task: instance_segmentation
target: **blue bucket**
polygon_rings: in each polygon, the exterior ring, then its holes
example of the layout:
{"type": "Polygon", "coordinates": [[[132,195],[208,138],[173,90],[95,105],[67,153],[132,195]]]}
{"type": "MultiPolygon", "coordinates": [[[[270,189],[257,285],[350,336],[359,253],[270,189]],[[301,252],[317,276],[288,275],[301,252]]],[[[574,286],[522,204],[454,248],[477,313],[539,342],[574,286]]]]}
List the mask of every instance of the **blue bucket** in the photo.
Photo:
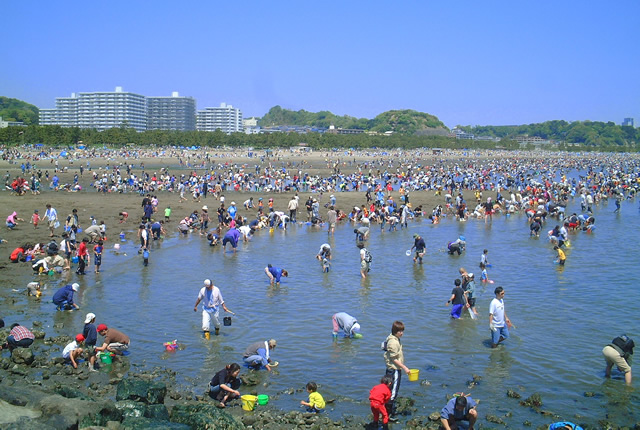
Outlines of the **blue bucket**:
{"type": "Polygon", "coordinates": [[[79,262],[79,258],[78,256],[74,256],[73,258],[72,256],[72,261],[73,263],[77,263],[79,262]]]}

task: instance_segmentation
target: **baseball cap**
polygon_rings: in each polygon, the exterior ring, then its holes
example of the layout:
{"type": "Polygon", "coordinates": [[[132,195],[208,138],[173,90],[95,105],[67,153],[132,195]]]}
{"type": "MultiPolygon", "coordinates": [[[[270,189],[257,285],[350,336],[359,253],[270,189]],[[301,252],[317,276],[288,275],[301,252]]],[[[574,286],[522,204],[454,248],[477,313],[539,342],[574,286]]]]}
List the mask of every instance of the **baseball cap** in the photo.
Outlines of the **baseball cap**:
{"type": "Polygon", "coordinates": [[[105,324],[101,324],[97,326],[97,331],[100,332],[100,331],[107,330],[108,328],[105,324]]]}
{"type": "Polygon", "coordinates": [[[73,291],[78,291],[79,287],[79,284],[77,283],[73,283],[72,286],[73,291]]]}
{"type": "Polygon", "coordinates": [[[209,279],[205,279],[204,281],[204,285],[206,286],[210,286],[211,284],[211,280],[209,279]]]}
{"type": "Polygon", "coordinates": [[[75,340],[78,342],[82,342],[86,339],[85,338],[82,334],[78,334],[75,336],[75,340]]]}
{"type": "Polygon", "coordinates": [[[91,322],[96,316],[94,313],[88,313],[86,316],[84,323],[87,324],[91,322]]]}

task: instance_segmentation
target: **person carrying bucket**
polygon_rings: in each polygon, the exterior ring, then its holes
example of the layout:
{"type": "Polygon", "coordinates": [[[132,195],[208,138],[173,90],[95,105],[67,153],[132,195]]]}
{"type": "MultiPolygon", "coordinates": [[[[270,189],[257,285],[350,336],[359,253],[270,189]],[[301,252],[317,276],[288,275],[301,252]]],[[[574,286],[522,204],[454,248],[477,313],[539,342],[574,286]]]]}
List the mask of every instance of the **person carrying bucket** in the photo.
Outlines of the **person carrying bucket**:
{"type": "Polygon", "coordinates": [[[236,315],[228,309],[225,304],[219,288],[213,285],[211,279],[204,279],[204,288],[201,288],[194,306],[194,312],[197,312],[197,307],[200,302],[203,301],[202,322],[202,328],[204,332],[204,336],[208,339],[210,335],[210,325],[212,317],[213,317],[215,329],[215,334],[219,335],[220,328],[219,311],[220,305],[225,310],[223,311],[236,315]]]}

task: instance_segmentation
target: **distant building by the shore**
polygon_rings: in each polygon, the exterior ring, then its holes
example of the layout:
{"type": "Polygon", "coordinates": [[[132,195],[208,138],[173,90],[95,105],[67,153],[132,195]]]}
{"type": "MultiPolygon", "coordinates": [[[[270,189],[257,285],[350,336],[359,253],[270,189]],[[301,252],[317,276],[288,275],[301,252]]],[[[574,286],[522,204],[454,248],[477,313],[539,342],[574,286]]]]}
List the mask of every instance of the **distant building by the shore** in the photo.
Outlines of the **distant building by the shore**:
{"type": "Polygon", "coordinates": [[[25,126],[23,122],[21,121],[6,121],[2,119],[4,118],[0,116],[0,128],[4,128],[16,126],[23,127],[25,126]]]}
{"type": "Polygon", "coordinates": [[[220,130],[225,133],[229,134],[243,131],[243,122],[241,110],[225,103],[221,103],[220,107],[209,107],[202,110],[198,110],[196,116],[196,129],[200,131],[212,131],[220,130]]]}

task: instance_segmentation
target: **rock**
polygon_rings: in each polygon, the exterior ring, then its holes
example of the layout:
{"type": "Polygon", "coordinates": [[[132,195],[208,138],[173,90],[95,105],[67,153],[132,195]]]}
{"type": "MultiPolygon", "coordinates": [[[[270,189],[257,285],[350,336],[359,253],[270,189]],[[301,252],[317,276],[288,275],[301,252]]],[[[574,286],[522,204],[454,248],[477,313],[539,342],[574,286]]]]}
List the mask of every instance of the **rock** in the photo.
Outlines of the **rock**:
{"type": "Polygon", "coordinates": [[[528,427],[532,426],[532,422],[531,422],[527,420],[526,419],[523,423],[523,425],[528,427]]]}
{"type": "Polygon", "coordinates": [[[11,359],[14,363],[19,364],[31,365],[34,360],[34,356],[31,348],[15,348],[11,354],[11,359]]]}
{"type": "Polygon", "coordinates": [[[177,405],[173,407],[170,418],[171,422],[185,424],[194,429],[217,429],[236,430],[245,428],[241,421],[213,405],[207,404],[188,404],[186,405],[177,405]]]}
{"type": "Polygon", "coordinates": [[[35,339],[40,339],[40,340],[44,339],[46,334],[43,330],[33,329],[32,328],[32,332],[34,335],[35,339]]]}
{"type": "Polygon", "coordinates": [[[248,386],[254,386],[258,385],[260,381],[260,377],[258,373],[259,372],[248,372],[241,375],[240,376],[243,385],[248,386]]]}
{"type": "Polygon", "coordinates": [[[441,418],[441,416],[440,412],[432,412],[428,417],[429,420],[433,422],[439,422],[441,418]]]}
{"type": "Polygon", "coordinates": [[[515,391],[513,390],[509,390],[507,391],[507,395],[509,398],[513,398],[517,399],[521,398],[521,395],[515,391]]]}
{"type": "Polygon", "coordinates": [[[584,397],[595,397],[596,393],[594,392],[584,392],[584,397]]]}
{"type": "MultiPolygon", "coordinates": [[[[180,430],[192,430],[189,426],[184,424],[168,422],[169,421],[154,420],[142,417],[127,417],[122,423],[122,428],[129,430],[142,430],[157,429],[180,430]]],[[[206,426],[201,428],[207,428],[206,426]]]]}
{"type": "Polygon", "coordinates": [[[170,417],[167,407],[163,404],[151,404],[153,405],[148,405],[145,417],[156,420],[161,420],[168,421],[170,417]]]}
{"type": "Polygon", "coordinates": [[[425,379],[420,382],[421,387],[422,386],[431,386],[431,382],[425,379]]]}
{"type": "Polygon", "coordinates": [[[521,405],[524,406],[532,407],[536,408],[542,406],[542,402],[540,394],[536,393],[534,393],[528,398],[520,402],[521,405]]]}
{"type": "Polygon", "coordinates": [[[161,382],[152,382],[133,379],[122,379],[117,386],[116,400],[128,400],[141,401],[148,404],[155,404],[164,403],[164,399],[167,389],[165,384],[161,382]]]}
{"type": "Polygon", "coordinates": [[[56,323],[54,323],[53,327],[57,329],[61,329],[64,328],[64,323],[60,322],[56,323]]]}
{"type": "Polygon", "coordinates": [[[410,415],[418,410],[414,406],[415,402],[412,398],[402,397],[397,397],[395,403],[396,414],[401,415],[410,415]]]}
{"type": "Polygon", "coordinates": [[[77,398],[85,400],[91,400],[86,396],[79,390],[78,390],[66,385],[56,387],[54,391],[55,393],[67,398],[77,398]]]}
{"type": "Polygon", "coordinates": [[[115,402],[115,407],[121,412],[123,417],[144,417],[147,412],[147,405],[143,403],[130,400],[123,400],[115,402]]]}
{"type": "Polygon", "coordinates": [[[498,424],[506,425],[506,423],[500,418],[495,415],[489,414],[487,414],[486,417],[487,421],[498,424]]]}
{"type": "MultiPolygon", "coordinates": [[[[42,327],[43,323],[40,321],[33,321],[32,323],[32,327],[42,327]]],[[[33,333],[33,330],[32,331],[33,333]]]]}

